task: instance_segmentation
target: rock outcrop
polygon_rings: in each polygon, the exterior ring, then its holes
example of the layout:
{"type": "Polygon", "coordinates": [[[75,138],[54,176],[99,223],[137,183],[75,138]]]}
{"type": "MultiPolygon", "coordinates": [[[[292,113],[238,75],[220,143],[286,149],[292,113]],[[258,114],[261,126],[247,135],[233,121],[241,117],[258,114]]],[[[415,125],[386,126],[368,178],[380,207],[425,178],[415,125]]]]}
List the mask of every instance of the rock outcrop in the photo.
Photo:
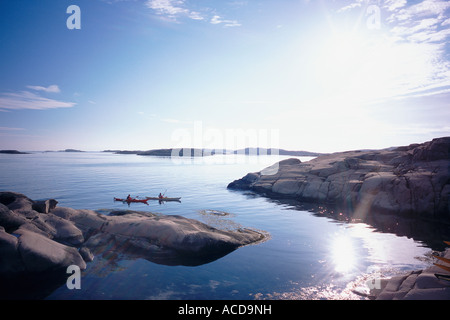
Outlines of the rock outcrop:
{"type": "Polygon", "coordinates": [[[302,163],[297,159],[287,159],[256,173],[249,173],[241,179],[234,181],[227,186],[231,189],[250,190],[272,197],[294,198],[301,201],[322,204],[351,212],[355,218],[363,218],[369,213],[382,212],[441,221],[450,222],[450,137],[434,139],[425,143],[383,150],[341,152],[320,156],[310,161],[302,163]]]}
{"type": "Polygon", "coordinates": [[[175,215],[168,216],[146,212],[130,211],[112,211],[107,216],[88,210],[76,210],[69,208],[58,207],[52,211],[52,214],[72,223],[80,229],[85,238],[82,247],[87,248],[95,254],[108,255],[112,254],[143,258],[156,263],[168,265],[199,265],[213,261],[231,252],[239,247],[263,240],[264,236],[262,233],[248,229],[241,229],[234,231],[219,230],[195,220],[175,215]]]}
{"type": "MultiPolygon", "coordinates": [[[[263,233],[243,228],[231,231],[219,230],[197,221],[179,216],[170,216],[158,215],[147,212],[123,211],[110,212],[108,216],[91,210],[78,210],[56,206],[56,200],[34,201],[22,194],[11,192],[0,192],[0,287],[8,284],[16,288],[16,279],[30,279],[35,275],[61,274],[71,265],[78,265],[82,270],[86,268],[86,263],[92,261],[95,255],[120,257],[128,259],[143,258],[156,263],[171,265],[198,265],[210,262],[221,257],[242,246],[263,240],[265,236],[263,233]]],[[[6,290],[1,291],[5,294],[9,297],[6,290]]]]}
{"type": "MultiPolygon", "coordinates": [[[[450,300],[450,283],[448,280],[440,279],[434,275],[439,274],[449,275],[448,271],[444,270],[437,266],[433,266],[422,270],[412,271],[406,274],[397,276],[390,279],[380,281],[381,283],[381,288],[371,290],[371,297],[378,300],[450,300]]],[[[442,253],[442,257],[450,259],[450,250],[447,250],[442,253]]],[[[441,264],[446,264],[438,261],[441,264]]]]}

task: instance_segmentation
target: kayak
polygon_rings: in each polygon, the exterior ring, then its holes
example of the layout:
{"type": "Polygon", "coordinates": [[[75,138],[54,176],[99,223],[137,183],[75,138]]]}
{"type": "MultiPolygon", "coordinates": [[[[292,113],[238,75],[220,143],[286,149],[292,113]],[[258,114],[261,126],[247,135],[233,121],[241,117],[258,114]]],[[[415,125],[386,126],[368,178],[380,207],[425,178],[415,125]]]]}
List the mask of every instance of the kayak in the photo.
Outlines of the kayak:
{"type": "Polygon", "coordinates": [[[161,197],[163,198],[157,197],[147,197],[146,200],[152,200],[169,201],[180,201],[181,197],[161,197]]]}
{"type": "Polygon", "coordinates": [[[119,201],[126,202],[131,203],[129,202],[134,202],[147,203],[147,199],[138,199],[134,198],[128,199],[114,198],[115,201],[119,201]]]}

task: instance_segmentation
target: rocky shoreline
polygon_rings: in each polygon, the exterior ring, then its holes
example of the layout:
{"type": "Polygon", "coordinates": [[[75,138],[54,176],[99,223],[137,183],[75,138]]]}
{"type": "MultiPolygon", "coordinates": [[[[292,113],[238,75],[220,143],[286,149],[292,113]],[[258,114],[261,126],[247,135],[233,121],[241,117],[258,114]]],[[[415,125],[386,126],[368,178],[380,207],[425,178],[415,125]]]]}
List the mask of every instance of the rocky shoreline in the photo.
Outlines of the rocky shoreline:
{"type": "MultiPolygon", "coordinates": [[[[219,230],[195,220],[177,216],[168,216],[146,212],[128,211],[112,211],[107,214],[101,214],[91,210],[78,210],[57,206],[57,200],[34,201],[22,194],[11,192],[0,192],[0,287],[0,297],[5,298],[18,298],[9,292],[15,291],[21,299],[26,290],[34,290],[34,294],[44,294],[46,288],[52,285],[62,285],[67,277],[66,270],[69,265],[77,265],[82,271],[96,255],[130,259],[143,258],[158,264],[195,266],[213,261],[243,246],[263,241],[267,236],[262,232],[243,228],[235,230],[219,230]],[[47,279],[44,283],[45,288],[41,288],[40,279],[47,279]]],[[[37,297],[29,293],[31,298],[37,297]]]]}
{"type": "Polygon", "coordinates": [[[339,152],[321,156],[304,163],[295,158],[284,160],[259,172],[251,173],[228,184],[228,189],[249,190],[274,198],[291,198],[301,201],[325,205],[351,213],[354,219],[363,219],[369,214],[391,214],[450,223],[450,137],[443,137],[425,143],[385,150],[339,152]]]}
{"type": "MultiPolygon", "coordinates": [[[[435,274],[441,274],[450,275],[450,272],[444,270],[437,266],[433,266],[422,270],[412,271],[406,274],[387,279],[381,280],[379,289],[372,289],[369,296],[370,299],[381,300],[450,300],[450,281],[437,278],[435,274]]],[[[440,256],[450,260],[450,249],[446,249],[440,256]]],[[[440,262],[439,264],[447,266],[447,264],[440,262]]]]}
{"type": "MultiPolygon", "coordinates": [[[[330,211],[344,212],[348,220],[365,222],[382,221],[392,224],[392,230],[399,226],[394,217],[410,219],[416,225],[431,222],[450,227],[450,137],[442,137],[424,143],[382,150],[350,151],[323,155],[307,162],[302,163],[299,159],[293,158],[281,161],[259,172],[250,173],[230,183],[227,188],[237,190],[248,190],[275,199],[293,199],[316,206],[324,206],[330,211]],[[382,217],[392,217],[395,219],[386,219],[382,217]]],[[[449,272],[434,266],[423,270],[413,271],[407,274],[382,281],[381,289],[373,290],[369,298],[382,300],[389,299],[450,299],[450,282],[435,278],[435,273],[449,274],[449,272]]],[[[450,249],[440,254],[450,260],[450,249]]]]}

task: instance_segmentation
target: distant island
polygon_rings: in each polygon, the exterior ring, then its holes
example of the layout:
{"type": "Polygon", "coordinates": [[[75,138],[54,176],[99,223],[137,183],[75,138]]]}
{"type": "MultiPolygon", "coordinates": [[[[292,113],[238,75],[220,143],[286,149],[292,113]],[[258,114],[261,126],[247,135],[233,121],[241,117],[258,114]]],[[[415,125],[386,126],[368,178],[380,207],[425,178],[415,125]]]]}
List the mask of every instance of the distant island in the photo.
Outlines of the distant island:
{"type": "Polygon", "coordinates": [[[110,150],[104,150],[101,152],[107,153],[124,154],[137,154],[143,151],[136,150],[132,151],[128,150],[112,150],[108,149],[110,150]]]}
{"type": "Polygon", "coordinates": [[[58,151],[60,152],[83,152],[85,151],[74,149],[67,149],[63,150],[58,151]]]}
{"type": "Polygon", "coordinates": [[[154,149],[145,151],[137,150],[132,151],[128,150],[106,150],[102,152],[111,152],[117,154],[133,154],[147,156],[161,156],[165,157],[176,156],[188,156],[195,157],[199,156],[203,157],[204,156],[208,156],[214,154],[205,149],[189,148],[172,148],[168,149],[154,149]]]}
{"type": "Polygon", "coordinates": [[[81,150],[75,149],[63,149],[65,150],[60,150],[56,151],[52,150],[46,150],[42,152],[44,153],[61,152],[66,152],[70,153],[71,152],[75,153],[82,152],[86,152],[81,150]]]}
{"type": "Polygon", "coordinates": [[[16,150],[0,150],[0,153],[3,154],[30,154],[27,152],[23,152],[16,150]]]}
{"type": "Polygon", "coordinates": [[[164,156],[168,157],[173,156],[183,156],[200,157],[209,156],[217,154],[231,154],[254,155],[278,155],[301,156],[309,156],[314,157],[323,155],[323,153],[304,151],[291,151],[283,149],[271,148],[248,148],[235,150],[217,149],[184,148],[170,148],[168,149],[154,149],[145,151],[137,150],[105,150],[102,152],[109,152],[117,154],[133,154],[147,156],[164,156]]]}
{"type": "Polygon", "coordinates": [[[233,151],[234,154],[256,155],[279,155],[300,156],[312,156],[314,157],[319,156],[324,154],[322,153],[313,152],[305,151],[291,151],[283,149],[273,148],[268,149],[266,148],[244,148],[246,149],[241,149],[233,151]]]}

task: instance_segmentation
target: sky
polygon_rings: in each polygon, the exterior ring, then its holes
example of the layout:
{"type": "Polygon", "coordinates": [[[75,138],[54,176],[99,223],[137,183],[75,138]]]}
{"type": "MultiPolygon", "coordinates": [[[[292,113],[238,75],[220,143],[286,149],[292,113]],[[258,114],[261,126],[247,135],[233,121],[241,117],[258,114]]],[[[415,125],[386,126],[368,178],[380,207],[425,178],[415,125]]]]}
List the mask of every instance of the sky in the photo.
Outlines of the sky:
{"type": "Polygon", "coordinates": [[[364,0],[133,0],[0,0],[0,149],[15,149],[24,151],[55,150],[70,148],[92,151],[111,149],[132,150],[184,147],[216,148],[269,147],[320,152],[333,152],[358,149],[375,149],[423,142],[450,134],[450,1],[364,0]]]}

